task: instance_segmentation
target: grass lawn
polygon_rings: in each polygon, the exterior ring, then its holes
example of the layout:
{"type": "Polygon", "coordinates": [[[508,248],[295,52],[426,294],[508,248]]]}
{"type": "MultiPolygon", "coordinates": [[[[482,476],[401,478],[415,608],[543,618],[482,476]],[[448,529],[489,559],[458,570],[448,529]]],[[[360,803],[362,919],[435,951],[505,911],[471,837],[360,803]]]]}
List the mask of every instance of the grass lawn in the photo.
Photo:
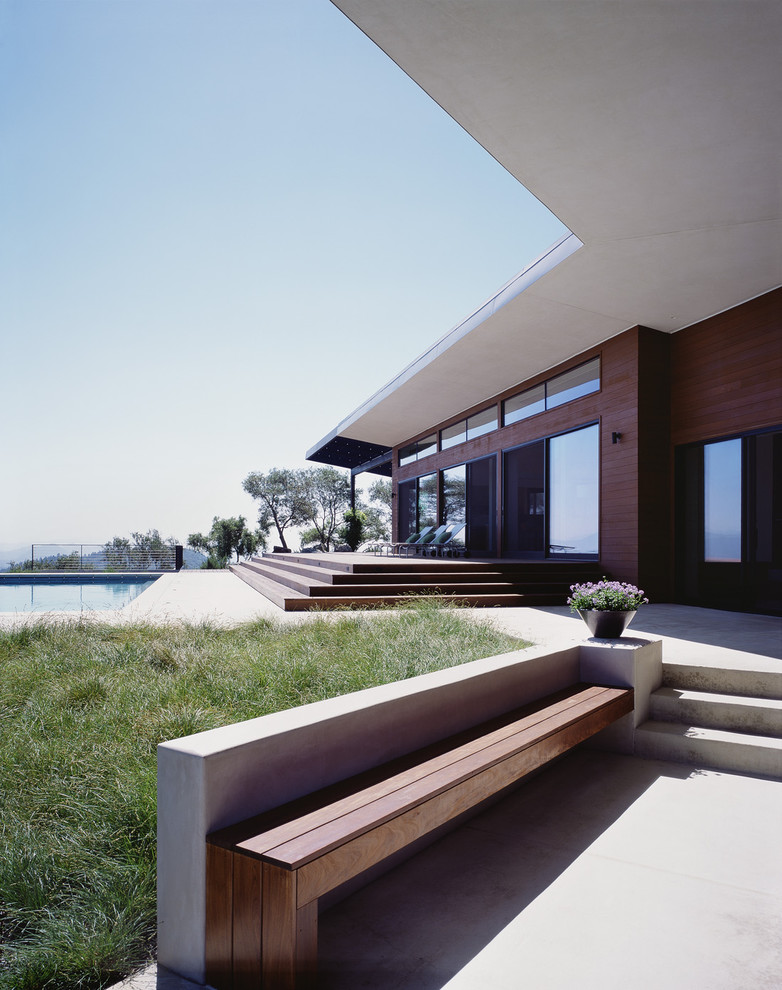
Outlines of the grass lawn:
{"type": "Polygon", "coordinates": [[[207,626],[115,626],[91,623],[41,624],[0,632],[0,986],[4,990],[105,988],[155,957],[155,912],[156,746],[161,741],[515,649],[524,643],[424,599],[385,614],[346,613],[286,627],[264,620],[229,630],[207,626]]]}

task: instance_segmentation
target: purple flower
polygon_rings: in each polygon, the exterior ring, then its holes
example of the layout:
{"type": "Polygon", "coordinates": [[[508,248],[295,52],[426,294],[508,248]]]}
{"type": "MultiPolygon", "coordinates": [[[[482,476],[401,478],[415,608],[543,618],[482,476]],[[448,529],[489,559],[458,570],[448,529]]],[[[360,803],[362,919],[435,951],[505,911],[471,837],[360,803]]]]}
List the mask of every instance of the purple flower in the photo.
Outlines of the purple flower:
{"type": "Polygon", "coordinates": [[[617,581],[610,581],[604,577],[602,581],[596,583],[592,582],[581,584],[575,584],[570,587],[571,595],[567,601],[572,610],[629,611],[634,611],[642,604],[648,603],[644,591],[631,584],[617,581]]]}

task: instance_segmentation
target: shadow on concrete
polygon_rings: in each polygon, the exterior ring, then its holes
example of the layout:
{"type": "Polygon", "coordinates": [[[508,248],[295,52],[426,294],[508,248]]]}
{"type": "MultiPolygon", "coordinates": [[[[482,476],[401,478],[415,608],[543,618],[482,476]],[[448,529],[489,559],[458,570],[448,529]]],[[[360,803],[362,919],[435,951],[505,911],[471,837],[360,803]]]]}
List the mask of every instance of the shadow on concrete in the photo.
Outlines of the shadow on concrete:
{"type": "Polygon", "coordinates": [[[782,660],[782,618],[775,616],[733,612],[677,605],[660,605],[641,608],[632,623],[631,631],[663,636],[715,647],[782,660]]]}
{"type": "Polygon", "coordinates": [[[567,756],[526,783],[491,808],[321,916],[319,943],[319,987],[325,990],[440,990],[563,873],[661,776],[689,777],[693,769],[581,749],[567,756]]]}
{"type": "MultiPolygon", "coordinates": [[[[782,659],[782,617],[768,615],[736,612],[674,604],[653,604],[640,608],[623,638],[638,633],[679,640],[776,659],[782,659]]],[[[571,619],[575,632],[584,627],[581,619],[564,606],[537,606],[534,611],[563,619],[571,619]]],[[[560,628],[569,628],[564,622],[560,628]]]]}

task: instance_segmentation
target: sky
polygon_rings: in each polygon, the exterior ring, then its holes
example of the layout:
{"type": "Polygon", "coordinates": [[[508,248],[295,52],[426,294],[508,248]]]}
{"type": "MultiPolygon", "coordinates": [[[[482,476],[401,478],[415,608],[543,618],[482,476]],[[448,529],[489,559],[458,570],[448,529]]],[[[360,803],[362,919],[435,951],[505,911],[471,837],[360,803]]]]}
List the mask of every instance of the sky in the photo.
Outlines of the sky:
{"type": "Polygon", "coordinates": [[[248,472],[308,465],[304,453],[395,374],[470,313],[566,231],[564,227],[327,0],[0,0],[0,550],[38,543],[96,543],[150,528],[184,543],[191,532],[208,530],[215,515],[256,518],[257,506],[241,488],[248,472]]]}

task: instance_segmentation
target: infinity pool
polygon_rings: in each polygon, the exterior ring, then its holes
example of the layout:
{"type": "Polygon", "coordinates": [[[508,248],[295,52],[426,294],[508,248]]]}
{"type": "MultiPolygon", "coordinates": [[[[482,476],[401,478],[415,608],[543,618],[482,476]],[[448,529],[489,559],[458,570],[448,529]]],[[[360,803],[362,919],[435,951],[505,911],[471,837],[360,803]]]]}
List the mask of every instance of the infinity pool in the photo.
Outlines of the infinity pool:
{"type": "Polygon", "coordinates": [[[98,611],[120,609],[129,603],[152,585],[157,578],[137,576],[101,575],[87,575],[79,574],[41,577],[19,576],[0,578],[0,612],[98,611]]]}

